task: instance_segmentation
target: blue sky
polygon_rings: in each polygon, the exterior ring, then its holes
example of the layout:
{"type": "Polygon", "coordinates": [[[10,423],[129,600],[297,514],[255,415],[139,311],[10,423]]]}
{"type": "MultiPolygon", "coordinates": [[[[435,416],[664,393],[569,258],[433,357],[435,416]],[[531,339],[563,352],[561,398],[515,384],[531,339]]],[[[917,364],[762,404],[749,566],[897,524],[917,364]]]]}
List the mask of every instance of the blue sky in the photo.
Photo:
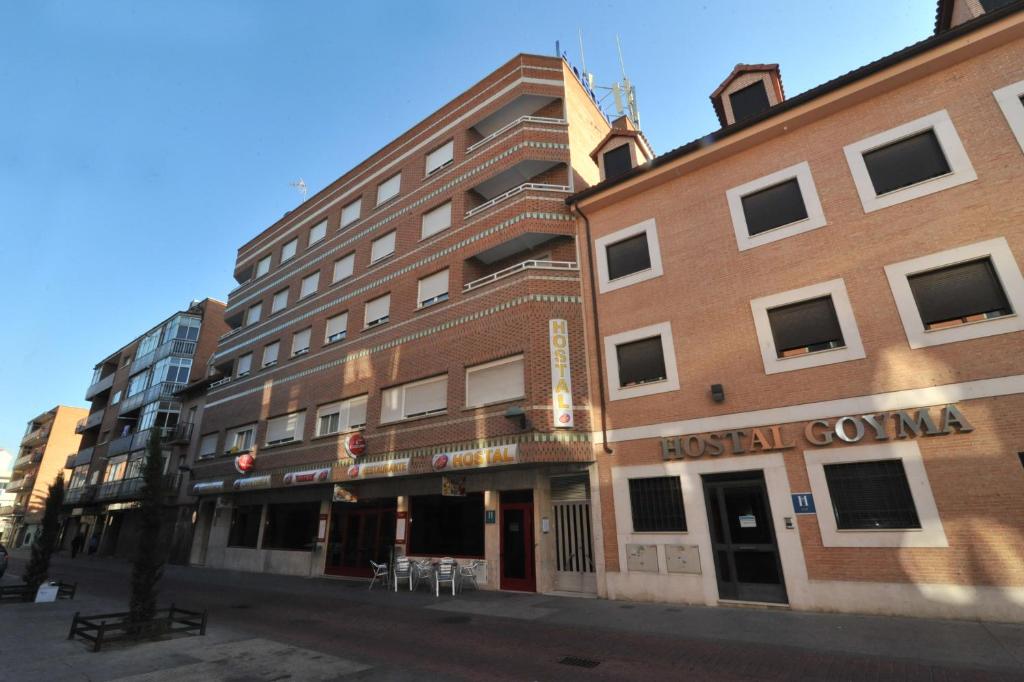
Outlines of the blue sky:
{"type": "Polygon", "coordinates": [[[15,452],[28,419],[58,403],[81,405],[94,363],[195,298],[224,298],[231,287],[235,249],[300,202],[289,182],[301,176],[315,192],[520,51],[552,55],[556,39],[578,65],[578,28],[584,33],[587,66],[601,85],[619,77],[614,35],[621,37],[627,71],[636,86],[644,130],[659,154],[718,127],[707,96],[738,62],[780,62],[787,96],[796,94],[931,34],[935,0],[842,2],[838,0],[620,2],[335,2],[197,1],[103,2],[33,0],[0,4],[0,272],[8,285],[0,288],[0,445],[15,452]]]}

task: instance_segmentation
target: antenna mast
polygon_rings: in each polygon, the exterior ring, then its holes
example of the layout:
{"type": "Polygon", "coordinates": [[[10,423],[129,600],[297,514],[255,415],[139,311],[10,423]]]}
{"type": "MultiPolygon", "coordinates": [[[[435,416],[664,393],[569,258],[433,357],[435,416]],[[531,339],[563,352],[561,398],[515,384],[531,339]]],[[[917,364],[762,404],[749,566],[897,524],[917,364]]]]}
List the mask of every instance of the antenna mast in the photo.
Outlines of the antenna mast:
{"type": "Polygon", "coordinates": [[[301,177],[296,181],[290,182],[289,185],[297,190],[302,196],[302,201],[304,202],[307,196],[308,190],[307,185],[301,177]]]}
{"type": "MultiPolygon", "coordinates": [[[[615,116],[626,116],[636,128],[640,130],[640,121],[635,89],[626,72],[620,39],[616,34],[616,44],[622,79],[607,86],[602,86],[598,88],[612,94],[615,116]]],[[[582,54],[582,32],[581,34],[581,56],[582,54]]],[[[606,95],[600,99],[605,100],[606,95]]]]}

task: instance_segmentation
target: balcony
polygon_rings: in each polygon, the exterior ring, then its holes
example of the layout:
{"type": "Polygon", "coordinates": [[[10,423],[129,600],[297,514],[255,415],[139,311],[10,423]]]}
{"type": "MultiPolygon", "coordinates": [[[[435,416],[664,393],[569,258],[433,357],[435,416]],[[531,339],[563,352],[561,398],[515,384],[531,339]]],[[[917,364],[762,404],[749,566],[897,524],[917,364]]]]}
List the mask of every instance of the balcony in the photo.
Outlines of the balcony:
{"type": "Polygon", "coordinates": [[[34,477],[34,475],[30,476],[27,476],[10,481],[6,488],[6,492],[15,492],[20,491],[28,487],[30,487],[31,481],[34,477]]]}
{"type": "Polygon", "coordinates": [[[133,434],[129,433],[129,434],[118,437],[109,441],[107,452],[108,457],[119,455],[129,451],[130,450],[133,438],[133,434]]]}
{"type": "Polygon", "coordinates": [[[4,506],[0,506],[0,517],[7,516],[12,516],[22,510],[18,505],[6,505],[4,506]]]}
{"type": "Polygon", "coordinates": [[[157,400],[169,400],[174,399],[174,393],[185,385],[184,383],[168,382],[161,382],[135,394],[121,400],[119,414],[123,415],[133,411],[144,405],[148,404],[157,400]]]}
{"type": "MultiPolygon", "coordinates": [[[[153,428],[140,431],[135,433],[132,438],[131,451],[135,451],[145,449],[148,445],[151,433],[153,428]]],[[[160,440],[165,441],[173,435],[174,427],[153,427],[158,429],[160,440]]]]}
{"type": "Polygon", "coordinates": [[[194,425],[193,423],[179,423],[174,427],[173,432],[169,435],[167,439],[170,444],[187,444],[191,441],[194,425]]]}
{"type": "Polygon", "coordinates": [[[492,113],[473,124],[469,129],[471,135],[480,138],[473,141],[467,149],[467,153],[481,146],[487,141],[495,138],[512,127],[523,118],[547,119],[552,116],[560,118],[564,115],[564,108],[559,98],[554,96],[524,93],[512,99],[492,113]]]}
{"type": "MultiPolygon", "coordinates": [[[[117,481],[109,481],[98,485],[95,496],[96,501],[111,502],[121,500],[136,500],[140,498],[144,484],[144,478],[138,477],[129,479],[124,479],[117,481]]],[[[163,479],[165,494],[169,496],[177,494],[178,487],[180,483],[181,474],[164,474],[163,479]]]]}
{"type": "Polygon", "coordinates": [[[182,357],[191,357],[195,354],[196,348],[196,342],[182,339],[172,339],[165,342],[150,352],[135,358],[131,367],[131,373],[134,374],[152,365],[158,361],[171,355],[182,357]]]}
{"type": "Polygon", "coordinates": [[[467,156],[476,150],[482,148],[499,137],[523,124],[562,126],[566,125],[565,119],[529,115],[525,115],[515,119],[467,147],[466,152],[467,156]]]}
{"type": "Polygon", "coordinates": [[[503,202],[510,198],[527,191],[553,192],[568,193],[571,188],[567,185],[552,184],[542,183],[524,183],[508,190],[483,203],[476,206],[465,213],[466,219],[483,212],[498,204],[503,202]]]}
{"type": "Polygon", "coordinates": [[[69,488],[65,493],[64,502],[65,505],[83,504],[91,502],[95,497],[97,485],[84,485],[73,488],[69,488]]]}
{"type": "Polygon", "coordinates": [[[75,428],[76,433],[80,434],[87,430],[98,426],[102,423],[106,409],[101,409],[91,413],[85,418],[79,421],[75,428]]]}
{"type": "Polygon", "coordinates": [[[22,445],[30,446],[42,443],[48,437],[50,430],[48,427],[42,427],[42,426],[27,433],[22,440],[22,445]]]}
{"type": "Polygon", "coordinates": [[[560,261],[536,260],[527,260],[474,280],[463,285],[463,291],[468,292],[521,272],[532,269],[568,271],[579,272],[579,266],[576,262],[560,261]]]}
{"type": "Polygon", "coordinates": [[[102,378],[90,385],[86,392],[85,397],[86,400],[92,400],[97,395],[108,390],[112,387],[116,371],[111,373],[102,378]]]}
{"type": "Polygon", "coordinates": [[[26,465],[39,463],[42,460],[43,452],[31,452],[20,457],[14,462],[12,471],[26,465]]]}
{"type": "Polygon", "coordinates": [[[95,446],[88,447],[80,449],[75,455],[69,457],[69,462],[73,456],[72,464],[67,468],[71,468],[90,463],[92,460],[95,446]]]}

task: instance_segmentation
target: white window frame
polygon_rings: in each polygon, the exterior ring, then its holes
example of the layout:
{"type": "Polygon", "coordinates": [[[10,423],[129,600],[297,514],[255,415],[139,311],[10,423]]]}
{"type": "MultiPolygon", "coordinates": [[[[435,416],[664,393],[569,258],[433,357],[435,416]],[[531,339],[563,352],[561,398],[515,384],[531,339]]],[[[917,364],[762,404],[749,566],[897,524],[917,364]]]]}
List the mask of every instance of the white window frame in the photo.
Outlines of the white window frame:
{"type": "Polygon", "coordinates": [[[269,273],[272,262],[272,255],[269,254],[258,260],[254,269],[254,279],[257,279],[269,273]]]}
{"type": "Polygon", "coordinates": [[[976,180],[977,176],[961,140],[947,110],[941,110],[845,146],[844,152],[865,213],[869,213],[961,185],[976,180]],[[950,173],[927,180],[881,195],[877,195],[863,158],[863,154],[929,130],[933,130],[950,168],[950,173]]]}
{"type": "Polygon", "coordinates": [[[726,192],[734,233],[739,251],[743,251],[820,228],[828,224],[818,195],[809,163],[804,161],[730,189],[726,192]],[[807,218],[771,229],[756,235],[750,235],[742,202],[744,197],[794,179],[796,179],[807,214],[807,218]]]}
{"type": "Polygon", "coordinates": [[[367,301],[364,305],[364,330],[380,326],[387,323],[390,319],[390,292],[367,301]],[[371,320],[367,319],[370,306],[370,304],[384,298],[388,298],[388,314],[380,318],[376,318],[380,321],[371,320]],[[370,323],[374,321],[374,325],[370,323]]]}
{"type": "Polygon", "coordinates": [[[410,382],[396,386],[391,386],[382,390],[382,402],[380,424],[390,424],[415,419],[431,417],[446,413],[448,408],[448,400],[447,396],[448,388],[447,384],[448,374],[440,374],[423,379],[410,382]],[[406,416],[406,392],[411,388],[434,382],[444,381],[446,385],[445,396],[445,407],[423,414],[417,414],[413,416],[406,416]],[[401,390],[401,403],[398,411],[401,416],[399,418],[385,421],[383,401],[386,399],[386,393],[393,390],[401,390]]]}
{"type": "Polygon", "coordinates": [[[308,354],[311,344],[311,333],[312,327],[307,327],[293,333],[292,340],[291,353],[290,357],[294,358],[303,355],[308,354]],[[296,348],[296,342],[300,339],[302,334],[306,334],[306,344],[305,348],[296,348]]]}
{"type": "Polygon", "coordinates": [[[464,386],[465,406],[468,408],[477,408],[521,399],[525,398],[526,386],[526,375],[525,359],[523,354],[519,354],[466,368],[465,373],[464,386]],[[516,362],[521,363],[523,372],[523,390],[520,394],[502,398],[498,400],[481,403],[469,403],[470,391],[470,379],[473,373],[516,362]]]}
{"type": "Polygon", "coordinates": [[[326,238],[327,224],[328,222],[326,218],[310,228],[308,239],[308,246],[311,246],[322,241],[326,238]]]}
{"type": "Polygon", "coordinates": [[[679,386],[675,349],[670,321],[656,324],[611,335],[604,337],[605,363],[606,378],[609,389],[609,400],[621,400],[657,394],[679,390],[679,386]],[[620,345],[660,335],[666,374],[666,380],[629,387],[620,387],[619,382],[619,369],[616,348],[620,345]]]}
{"type": "Polygon", "coordinates": [[[261,368],[265,368],[272,367],[278,364],[280,357],[280,341],[274,341],[274,342],[267,344],[263,347],[263,352],[261,356],[261,368]],[[276,347],[274,360],[269,362],[266,359],[267,349],[271,347],[276,347]]]}
{"type": "Polygon", "coordinates": [[[963,341],[1024,330],[1024,278],[1005,237],[1000,237],[885,266],[885,271],[910,347],[914,349],[963,341]],[[1005,316],[938,329],[925,329],[909,284],[909,276],[986,257],[990,259],[1013,312],[1005,316]]]}
{"type": "Polygon", "coordinates": [[[246,452],[251,450],[255,447],[256,439],[257,423],[249,423],[228,430],[225,442],[226,454],[233,453],[238,436],[246,432],[251,432],[249,447],[245,448],[239,447],[238,452],[246,452]]]}
{"type": "Polygon", "coordinates": [[[766,375],[809,368],[861,359],[866,355],[843,278],[832,280],[751,300],[750,305],[764,368],[766,375]],[[823,350],[795,356],[780,358],[775,347],[768,311],[777,308],[830,295],[845,343],[843,347],[823,350]]]}
{"type": "Polygon", "coordinates": [[[317,292],[319,285],[319,280],[320,272],[318,270],[301,279],[299,298],[301,300],[313,295],[317,292]],[[306,291],[307,282],[312,282],[312,290],[306,291]]]}
{"type": "Polygon", "coordinates": [[[259,322],[262,314],[262,301],[249,307],[246,311],[244,321],[244,326],[250,326],[259,322]]]}
{"type": "Polygon", "coordinates": [[[368,393],[341,400],[333,403],[322,405],[316,410],[316,437],[342,434],[360,430],[365,425],[368,397],[368,393]],[[338,431],[322,432],[320,428],[321,418],[334,413],[339,414],[339,427],[338,431]],[[361,400],[363,407],[364,419],[360,424],[351,424],[351,414],[352,404],[361,400]],[[344,413],[344,421],[340,418],[344,413]]]}
{"type": "Polygon", "coordinates": [[[394,255],[397,247],[397,230],[393,230],[371,241],[370,265],[381,262],[394,255]],[[390,251],[381,255],[374,256],[374,252],[378,243],[382,243],[390,239],[391,245],[390,251]]]}
{"type": "Polygon", "coordinates": [[[301,410],[293,413],[288,413],[276,416],[267,420],[267,427],[265,435],[265,444],[269,447],[291,443],[301,442],[304,438],[305,422],[305,410],[301,410]],[[295,433],[297,437],[287,440],[279,440],[273,443],[269,439],[271,428],[271,423],[277,420],[286,419],[297,414],[299,423],[295,433]]]}
{"type": "Polygon", "coordinates": [[[994,91],[993,95],[1008,123],[1013,134],[1022,150],[1024,152],[1024,104],[1020,99],[1024,94],[1024,79],[994,91]]]}
{"type": "Polygon", "coordinates": [[[219,432],[213,432],[201,436],[197,451],[197,457],[201,459],[211,458],[217,456],[217,447],[219,439],[219,432]],[[204,450],[204,443],[208,443],[211,436],[213,444],[212,449],[208,452],[204,450]]]}
{"type": "Polygon", "coordinates": [[[354,272],[355,256],[355,252],[350,252],[350,253],[336,260],[334,263],[332,271],[332,284],[345,280],[353,276],[354,272]],[[348,274],[341,277],[337,277],[338,269],[338,265],[345,261],[348,261],[348,274]]]}
{"type": "Polygon", "coordinates": [[[340,228],[344,228],[358,221],[360,216],[361,208],[361,196],[343,207],[340,219],[340,228]],[[351,214],[354,210],[354,215],[351,214]]]}
{"type": "Polygon", "coordinates": [[[377,189],[377,199],[376,206],[380,206],[396,198],[400,195],[401,187],[401,172],[395,174],[378,184],[377,189]],[[397,183],[393,193],[384,197],[381,196],[381,190],[389,183],[397,179],[397,183]]]}
{"type": "Polygon", "coordinates": [[[629,286],[661,276],[663,272],[660,249],[655,218],[651,218],[599,238],[595,239],[595,249],[597,253],[598,286],[600,293],[605,293],[629,286]],[[645,232],[651,264],[650,268],[613,280],[609,279],[607,256],[607,247],[637,235],[645,232]]]}
{"type": "Polygon", "coordinates": [[[281,263],[283,263],[294,258],[297,254],[298,238],[296,237],[282,245],[281,256],[281,263]],[[288,250],[292,251],[289,255],[285,255],[288,250]]]}
{"type": "Polygon", "coordinates": [[[288,305],[289,287],[275,293],[272,298],[271,305],[271,315],[285,309],[288,305]],[[280,305],[277,304],[281,301],[280,305]]]}
{"type": "Polygon", "coordinates": [[[252,371],[252,365],[253,353],[249,352],[238,357],[236,364],[236,378],[241,378],[249,375],[252,371]],[[243,370],[241,369],[243,365],[243,360],[247,360],[247,367],[243,370]]]}
{"type": "Polygon", "coordinates": [[[815,499],[816,515],[824,547],[948,547],[948,543],[936,505],[917,441],[908,440],[887,443],[803,451],[811,490],[815,499]],[[824,470],[826,464],[866,462],[893,459],[901,460],[920,523],[921,529],[838,530],[824,470]]]}
{"type": "Polygon", "coordinates": [[[418,279],[417,284],[417,309],[421,309],[434,306],[449,300],[451,283],[450,278],[450,269],[446,268],[442,270],[418,279]],[[446,286],[444,292],[428,299],[424,301],[422,291],[424,281],[438,276],[443,274],[445,277],[446,286]]]}
{"type": "Polygon", "coordinates": [[[425,155],[425,175],[428,176],[444,168],[453,163],[454,157],[454,139],[449,139],[448,141],[436,147],[425,155]],[[431,165],[432,157],[447,149],[447,159],[439,164],[431,165]]]}
{"type": "Polygon", "coordinates": [[[324,344],[336,343],[345,340],[347,336],[348,316],[348,311],[346,311],[329,317],[325,323],[324,344]],[[344,316],[345,322],[340,332],[335,332],[341,335],[340,338],[334,339],[330,339],[329,329],[330,321],[344,316]]]}
{"type": "Polygon", "coordinates": [[[421,217],[421,232],[420,241],[424,240],[441,233],[451,228],[452,224],[452,201],[449,200],[423,213],[421,217]],[[447,208],[448,216],[447,224],[442,227],[428,231],[427,226],[428,216],[433,216],[447,208]]]}

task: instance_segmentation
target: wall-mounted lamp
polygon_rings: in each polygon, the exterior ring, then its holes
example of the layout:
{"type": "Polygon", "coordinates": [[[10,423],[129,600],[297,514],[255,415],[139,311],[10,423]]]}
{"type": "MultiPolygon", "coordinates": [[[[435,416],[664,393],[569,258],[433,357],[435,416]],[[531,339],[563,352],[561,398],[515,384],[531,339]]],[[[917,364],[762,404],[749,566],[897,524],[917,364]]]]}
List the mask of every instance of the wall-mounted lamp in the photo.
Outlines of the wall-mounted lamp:
{"type": "Polygon", "coordinates": [[[712,400],[717,403],[721,403],[725,400],[725,396],[724,389],[722,384],[712,384],[710,388],[711,396],[712,400]]]}
{"type": "Polygon", "coordinates": [[[506,409],[504,416],[505,418],[511,421],[518,421],[519,430],[526,430],[529,424],[525,412],[521,406],[511,406],[506,409]]]}

